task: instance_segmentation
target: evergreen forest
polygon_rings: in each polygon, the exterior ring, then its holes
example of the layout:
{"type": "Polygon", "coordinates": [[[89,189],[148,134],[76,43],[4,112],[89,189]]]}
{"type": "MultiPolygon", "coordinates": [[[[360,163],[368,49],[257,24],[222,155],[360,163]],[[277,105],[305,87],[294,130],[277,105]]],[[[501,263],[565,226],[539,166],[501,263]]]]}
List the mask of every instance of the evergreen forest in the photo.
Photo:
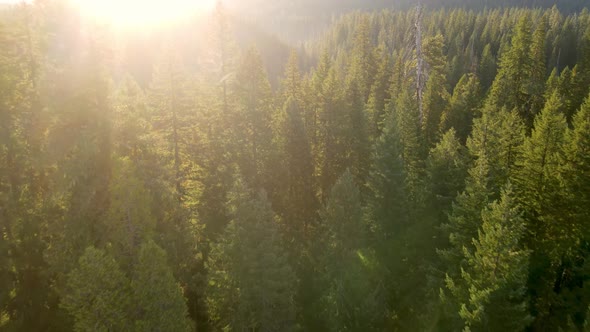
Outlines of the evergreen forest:
{"type": "Polygon", "coordinates": [[[590,331],[590,12],[586,1],[426,1],[421,5],[408,1],[274,1],[218,1],[207,10],[173,23],[124,29],[85,17],[70,0],[39,0],[0,6],[0,331],[159,331],[163,332],[388,331],[590,331]]]}

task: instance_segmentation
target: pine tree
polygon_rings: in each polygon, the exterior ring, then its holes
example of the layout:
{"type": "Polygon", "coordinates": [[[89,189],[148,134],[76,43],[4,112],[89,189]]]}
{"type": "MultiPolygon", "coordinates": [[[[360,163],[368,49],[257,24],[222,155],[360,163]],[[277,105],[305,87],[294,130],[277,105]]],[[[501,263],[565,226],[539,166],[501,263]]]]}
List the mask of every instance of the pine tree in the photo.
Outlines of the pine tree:
{"type": "Polygon", "coordinates": [[[423,137],[425,138],[427,147],[432,147],[440,137],[439,126],[443,112],[447,107],[450,97],[447,86],[447,81],[445,73],[445,62],[446,58],[443,53],[444,43],[442,35],[438,35],[424,40],[424,56],[429,69],[424,92],[424,120],[422,125],[423,137]]]}
{"type": "Polygon", "coordinates": [[[424,147],[421,134],[418,107],[417,103],[410,95],[409,91],[405,90],[398,100],[392,113],[393,115],[398,117],[397,122],[401,146],[401,155],[403,163],[406,180],[406,190],[412,204],[418,204],[422,198],[423,193],[422,186],[422,174],[424,170],[423,159],[424,151],[424,147]]]}
{"type": "Polygon", "coordinates": [[[531,74],[529,92],[531,97],[530,108],[531,108],[530,112],[534,117],[543,107],[544,102],[543,95],[545,88],[545,82],[547,73],[546,54],[546,37],[548,26],[547,16],[543,16],[533,34],[531,45],[531,56],[533,63],[531,69],[531,74]]]}
{"type": "Polygon", "coordinates": [[[293,272],[287,261],[286,255],[281,245],[281,240],[276,219],[265,194],[261,193],[257,198],[252,199],[246,190],[238,189],[233,193],[234,218],[219,241],[213,248],[209,262],[209,278],[207,292],[207,300],[210,317],[219,328],[244,329],[254,329],[260,331],[290,331],[296,328],[294,299],[295,289],[295,280],[293,272]]]}
{"type": "Polygon", "coordinates": [[[536,295],[532,297],[532,310],[536,314],[534,326],[546,326],[555,328],[557,323],[552,319],[551,308],[556,304],[554,291],[556,283],[560,286],[558,267],[561,263],[565,252],[571,244],[568,235],[570,226],[563,222],[560,213],[561,192],[557,173],[559,169],[560,157],[564,142],[564,137],[567,126],[566,120],[562,112],[563,104],[560,96],[555,92],[547,102],[542,112],[536,117],[533,132],[523,145],[523,158],[519,165],[519,171],[515,174],[514,179],[519,199],[523,207],[528,225],[528,231],[527,244],[534,252],[531,258],[531,279],[529,286],[530,293],[536,295]]]}
{"type": "Polygon", "coordinates": [[[379,324],[385,317],[384,307],[380,296],[381,290],[376,278],[376,272],[375,259],[371,251],[366,250],[367,230],[363,220],[360,197],[360,193],[350,172],[346,171],[334,186],[324,208],[321,213],[324,229],[325,227],[323,260],[325,285],[323,299],[329,328],[334,331],[353,330],[361,330],[366,331],[379,330],[379,324]]]}
{"type": "Polygon", "coordinates": [[[488,44],[484,47],[483,51],[477,72],[482,86],[482,91],[486,92],[491,87],[497,72],[497,67],[495,58],[491,50],[491,46],[492,45],[488,44]]]}
{"type": "Polygon", "coordinates": [[[186,137],[193,121],[190,110],[192,105],[190,88],[180,55],[171,49],[164,49],[155,67],[150,88],[150,100],[154,113],[152,121],[160,138],[158,141],[161,145],[158,150],[169,163],[173,173],[173,180],[179,201],[186,200],[191,194],[190,189],[187,184],[189,170],[193,167],[191,161],[187,155],[186,137]]]}
{"type": "Polygon", "coordinates": [[[527,310],[526,285],[528,274],[528,261],[529,251],[523,248],[521,242],[526,229],[521,210],[515,200],[511,185],[509,183],[502,192],[501,200],[490,204],[489,208],[482,212],[482,225],[474,242],[474,252],[469,252],[466,248],[467,268],[461,273],[466,282],[469,292],[469,302],[463,304],[460,313],[465,322],[467,331],[521,331],[533,320],[527,310]]]}
{"type": "Polygon", "coordinates": [[[288,238],[301,246],[307,239],[306,235],[314,219],[317,204],[312,186],[313,182],[313,163],[310,145],[307,138],[301,112],[297,101],[290,96],[276,122],[277,129],[275,135],[275,140],[278,152],[278,158],[277,163],[282,171],[276,170],[277,178],[273,190],[278,199],[276,201],[280,202],[280,212],[282,212],[285,225],[288,229],[288,238]]]}
{"type": "Polygon", "coordinates": [[[236,113],[231,124],[232,130],[231,138],[235,145],[236,160],[244,177],[253,188],[261,188],[264,184],[262,175],[266,171],[272,139],[271,121],[272,99],[272,92],[260,54],[256,49],[249,49],[244,55],[236,73],[236,79],[233,89],[237,105],[236,113]]]}
{"type": "Polygon", "coordinates": [[[488,103],[499,108],[505,107],[509,110],[516,109],[526,122],[531,124],[534,114],[530,113],[530,94],[527,88],[530,86],[533,61],[530,51],[531,43],[531,24],[527,15],[523,15],[519,20],[516,26],[510,49],[503,54],[500,60],[499,71],[492,86],[488,103]]]}
{"type": "Polygon", "coordinates": [[[131,292],[129,288],[129,281],[119,267],[116,261],[102,250],[92,247],[88,247],[80,258],[77,267],[68,274],[66,290],[62,297],[61,305],[74,319],[74,331],[101,331],[130,330],[133,322],[130,318],[131,292]]]}
{"type": "Polygon", "coordinates": [[[474,121],[472,134],[467,141],[467,145],[470,155],[474,158],[479,158],[486,157],[489,169],[489,185],[494,198],[499,198],[500,188],[516,171],[516,164],[520,159],[521,153],[521,149],[525,136],[525,132],[524,125],[519,115],[515,111],[509,112],[505,110],[498,110],[492,109],[488,106],[482,110],[482,117],[474,121]]]}
{"type": "Polygon", "coordinates": [[[153,202],[142,180],[136,177],[137,170],[128,158],[121,158],[114,163],[113,178],[110,187],[110,202],[109,210],[105,219],[104,242],[111,244],[113,255],[122,265],[124,270],[128,270],[137,256],[140,244],[154,232],[156,221],[150,210],[153,202]]]}
{"type": "MultiPolygon", "coordinates": [[[[326,197],[337,179],[337,174],[341,174],[346,168],[346,150],[342,137],[346,128],[346,119],[343,114],[344,102],[339,85],[335,68],[330,65],[326,65],[327,75],[323,80],[318,98],[318,139],[319,143],[315,150],[316,168],[316,172],[319,173],[319,184],[321,196],[326,197]]],[[[319,76],[315,76],[314,81],[318,82],[319,76]]]]}
{"type": "Polygon", "coordinates": [[[386,102],[389,98],[389,92],[388,90],[391,77],[390,62],[390,58],[387,52],[385,45],[381,45],[373,51],[375,53],[374,57],[378,62],[378,66],[376,70],[376,74],[366,106],[366,113],[369,120],[369,124],[368,131],[371,142],[375,142],[376,140],[381,134],[383,130],[385,120],[386,102]]]}
{"type": "Polygon", "coordinates": [[[568,200],[569,213],[576,222],[574,225],[570,225],[572,234],[578,234],[582,235],[584,239],[590,239],[590,234],[587,233],[589,228],[585,224],[589,219],[587,207],[590,205],[590,185],[588,182],[590,179],[590,162],[588,159],[590,155],[589,148],[590,150],[590,95],[573,119],[573,128],[567,131],[563,151],[560,174],[565,187],[565,194],[568,200]]]}
{"type": "Polygon", "coordinates": [[[370,162],[370,147],[367,115],[365,112],[365,102],[363,95],[362,88],[359,82],[360,78],[350,78],[345,91],[346,99],[346,108],[344,133],[345,148],[346,146],[347,166],[355,176],[358,183],[365,183],[370,162]]]}
{"type": "Polygon", "coordinates": [[[282,93],[284,100],[291,98],[293,98],[299,105],[303,105],[303,85],[301,74],[299,68],[299,62],[296,50],[292,50],[286,65],[285,70],[284,77],[282,83],[282,93]]]}
{"type": "Polygon", "coordinates": [[[456,131],[457,136],[461,142],[465,143],[472,127],[473,119],[477,118],[481,101],[480,88],[478,77],[472,74],[462,76],[455,88],[449,104],[442,115],[440,123],[440,129],[443,133],[452,128],[456,131]]]}
{"type": "Polygon", "coordinates": [[[58,216],[47,211],[45,202],[56,192],[50,185],[50,172],[47,168],[48,144],[47,135],[49,123],[46,119],[47,104],[41,99],[41,93],[44,88],[41,83],[48,71],[44,58],[45,40],[50,36],[41,23],[42,13],[38,4],[15,4],[5,11],[0,20],[0,198],[0,257],[0,310],[4,318],[3,328],[9,330],[43,330],[56,317],[57,303],[52,293],[47,271],[48,267],[44,255],[48,246],[46,230],[51,219],[58,216]]]}
{"type": "Polygon", "coordinates": [[[463,190],[467,173],[467,150],[462,146],[457,137],[454,129],[451,129],[444,134],[441,140],[430,152],[427,164],[427,172],[431,189],[428,191],[432,194],[432,198],[437,211],[440,211],[443,215],[448,212],[455,197],[463,190]]]}
{"type": "Polygon", "coordinates": [[[137,316],[134,325],[136,331],[190,331],[194,330],[192,321],[188,317],[187,306],[181,289],[167,264],[166,252],[150,240],[141,244],[131,286],[133,296],[131,305],[137,316]]]}
{"type": "Polygon", "coordinates": [[[438,251],[445,265],[444,287],[440,292],[443,314],[441,324],[448,325],[450,329],[459,329],[462,323],[459,313],[462,304],[469,299],[469,290],[461,275],[461,271],[466,267],[467,262],[466,255],[475,251],[472,239],[477,237],[477,233],[482,224],[481,212],[489,202],[491,194],[489,188],[489,166],[485,156],[478,159],[474,167],[469,170],[469,175],[466,180],[465,191],[458,195],[452,205],[452,210],[448,217],[448,222],[442,225],[442,231],[444,236],[448,237],[448,244],[438,251]]]}
{"type": "Polygon", "coordinates": [[[383,237],[381,241],[386,241],[392,237],[401,230],[408,221],[408,197],[406,194],[406,178],[402,155],[402,148],[398,120],[396,114],[390,114],[387,120],[383,135],[379,139],[376,144],[374,155],[374,161],[367,186],[370,193],[367,202],[367,209],[368,219],[374,223],[375,233],[383,237]]]}

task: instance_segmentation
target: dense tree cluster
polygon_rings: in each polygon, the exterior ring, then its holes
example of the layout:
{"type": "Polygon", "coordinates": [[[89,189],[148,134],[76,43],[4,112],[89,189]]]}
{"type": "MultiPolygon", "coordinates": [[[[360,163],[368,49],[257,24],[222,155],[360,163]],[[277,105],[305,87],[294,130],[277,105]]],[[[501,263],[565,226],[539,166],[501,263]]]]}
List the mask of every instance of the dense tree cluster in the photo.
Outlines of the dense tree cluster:
{"type": "Polygon", "coordinates": [[[232,20],[220,4],[205,25],[207,37],[196,50],[169,42],[183,34],[173,29],[150,41],[149,80],[128,63],[134,36],[121,37],[107,27],[82,20],[64,1],[40,1],[13,7],[0,15],[0,329],[8,331],[491,331],[582,331],[590,322],[590,16],[588,9],[568,16],[554,9],[432,10],[385,11],[368,14],[354,13],[342,16],[320,39],[306,43],[306,50],[273,60],[285,63],[283,75],[269,77],[265,57],[255,46],[240,47],[232,20]]]}

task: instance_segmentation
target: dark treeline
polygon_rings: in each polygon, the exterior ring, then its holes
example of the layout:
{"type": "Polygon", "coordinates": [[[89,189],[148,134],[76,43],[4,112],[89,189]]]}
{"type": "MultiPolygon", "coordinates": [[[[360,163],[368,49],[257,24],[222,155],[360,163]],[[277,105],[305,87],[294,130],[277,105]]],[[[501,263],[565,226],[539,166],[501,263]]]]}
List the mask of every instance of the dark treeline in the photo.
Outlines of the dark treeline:
{"type": "Polygon", "coordinates": [[[137,46],[137,36],[121,36],[107,27],[84,21],[62,1],[42,1],[9,9],[0,20],[0,331],[586,331],[590,301],[590,42],[590,13],[586,10],[565,16],[556,8],[544,10],[512,9],[471,12],[460,9],[425,11],[423,17],[415,10],[343,15],[322,38],[307,45],[308,55],[293,50],[281,75],[269,78],[262,53],[236,41],[235,23],[220,4],[197,32],[188,25],[137,46]],[[317,59],[308,72],[307,58],[317,59]]]}

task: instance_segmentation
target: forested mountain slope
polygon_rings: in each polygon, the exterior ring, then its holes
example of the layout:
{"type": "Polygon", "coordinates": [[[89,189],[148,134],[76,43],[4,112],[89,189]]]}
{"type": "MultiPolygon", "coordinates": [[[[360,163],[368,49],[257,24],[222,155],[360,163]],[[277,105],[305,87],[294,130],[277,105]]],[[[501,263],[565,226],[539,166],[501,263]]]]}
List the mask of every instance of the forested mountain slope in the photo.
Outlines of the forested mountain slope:
{"type": "Polygon", "coordinates": [[[344,15],[320,36],[305,44],[314,66],[295,48],[278,78],[272,71],[286,50],[272,35],[267,43],[239,42],[246,26],[220,6],[205,21],[180,23],[167,29],[129,34],[85,20],[62,0],[15,6],[0,21],[0,330],[15,331],[584,331],[590,323],[590,159],[590,12],[514,8],[473,11],[458,9],[392,10],[344,15]]]}
{"type": "Polygon", "coordinates": [[[311,37],[316,36],[330,25],[333,19],[337,18],[341,15],[353,11],[371,12],[386,9],[407,10],[421,4],[430,10],[461,8],[468,10],[476,10],[518,7],[527,8],[543,8],[548,9],[555,6],[565,14],[578,12],[589,5],[586,0],[461,0],[423,0],[419,2],[414,0],[324,0],[320,1],[310,0],[226,0],[222,1],[229,9],[246,17],[285,40],[292,42],[301,42],[311,37]]]}

